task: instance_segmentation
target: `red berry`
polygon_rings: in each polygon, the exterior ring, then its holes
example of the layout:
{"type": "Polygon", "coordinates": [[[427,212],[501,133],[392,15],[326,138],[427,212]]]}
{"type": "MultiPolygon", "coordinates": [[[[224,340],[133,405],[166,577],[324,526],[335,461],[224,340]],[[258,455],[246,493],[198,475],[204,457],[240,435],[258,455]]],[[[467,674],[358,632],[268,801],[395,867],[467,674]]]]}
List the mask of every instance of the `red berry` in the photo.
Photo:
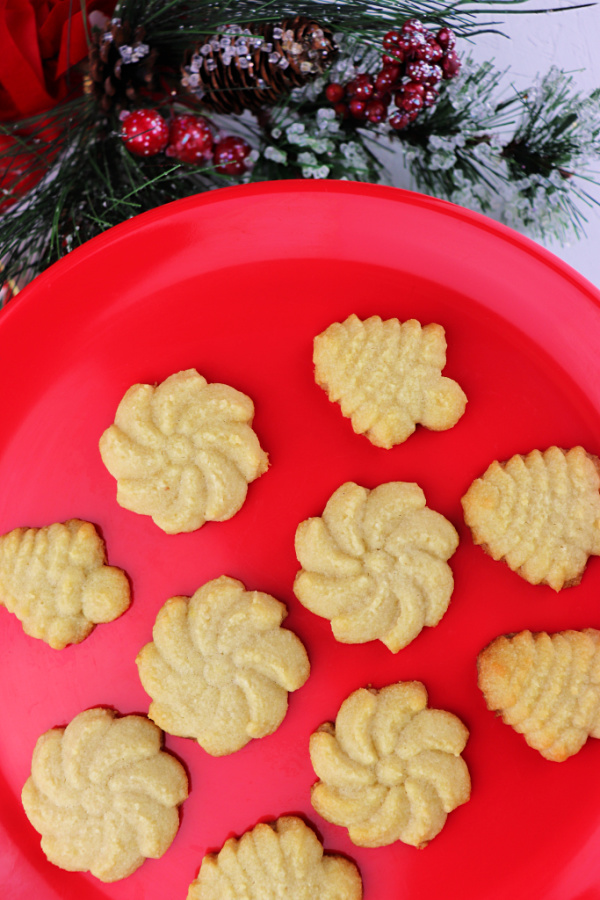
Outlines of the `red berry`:
{"type": "Polygon", "coordinates": [[[439,95],[438,91],[433,88],[429,86],[425,88],[423,96],[423,106],[426,108],[433,106],[437,101],[439,95]]]}
{"type": "Polygon", "coordinates": [[[222,139],[215,147],[213,155],[213,161],[217,171],[229,175],[239,175],[246,171],[248,167],[246,159],[251,151],[251,147],[243,138],[235,136],[230,136],[222,139]]]}
{"type": "Polygon", "coordinates": [[[430,70],[429,74],[427,78],[423,79],[426,84],[432,85],[436,85],[442,80],[443,76],[443,72],[441,66],[437,65],[430,66],[430,70]]]}
{"type": "Polygon", "coordinates": [[[434,73],[434,67],[426,62],[418,61],[407,63],[405,74],[409,77],[411,81],[420,82],[428,82],[434,73]]]}
{"type": "Polygon", "coordinates": [[[395,85],[400,76],[400,67],[396,65],[394,66],[386,66],[380,71],[375,80],[375,91],[387,91],[395,85]]]}
{"type": "Polygon", "coordinates": [[[456,50],[450,50],[445,56],[442,62],[443,77],[447,79],[455,77],[459,72],[461,67],[461,63],[459,58],[455,51],[456,50]]]}
{"type": "Polygon", "coordinates": [[[392,114],[389,119],[389,123],[392,128],[396,130],[403,130],[409,125],[411,120],[410,116],[406,113],[398,111],[392,114]]]}
{"type": "Polygon", "coordinates": [[[382,102],[386,108],[391,103],[392,97],[390,92],[376,91],[375,90],[372,100],[376,100],[382,102]]]}
{"type": "Polygon", "coordinates": [[[385,34],[383,41],[383,48],[388,51],[394,49],[398,44],[401,38],[401,33],[395,30],[392,30],[385,34]]]}
{"type": "Polygon", "coordinates": [[[122,119],[121,138],[130,152],[136,155],[145,157],[155,155],[164,150],[168,142],[169,136],[169,129],[166,121],[158,112],[148,109],[141,109],[128,113],[122,113],[122,119]]]}
{"type": "Polygon", "coordinates": [[[367,100],[372,96],[374,89],[373,78],[367,74],[360,74],[355,77],[353,84],[353,96],[361,100],[367,100]]]}
{"type": "Polygon", "coordinates": [[[422,84],[409,82],[395,96],[395,103],[398,108],[408,113],[420,110],[423,106],[423,97],[425,90],[422,84]]]}
{"type": "Polygon", "coordinates": [[[401,28],[401,31],[406,34],[419,33],[427,32],[424,25],[419,19],[414,18],[405,21],[401,28]]]}
{"type": "Polygon", "coordinates": [[[434,61],[434,58],[441,59],[443,55],[441,48],[436,43],[435,45],[431,42],[426,42],[414,50],[414,59],[429,62],[434,61]]]}
{"type": "Polygon", "coordinates": [[[349,117],[349,112],[348,107],[345,103],[339,102],[333,107],[336,114],[337,115],[344,119],[349,117]]]}
{"type": "Polygon", "coordinates": [[[387,54],[382,54],[382,61],[385,67],[393,65],[397,65],[399,62],[403,62],[403,54],[397,51],[397,53],[394,57],[387,54]]]}
{"type": "Polygon", "coordinates": [[[419,58],[418,54],[425,52],[428,46],[428,42],[424,34],[417,32],[409,35],[407,39],[408,43],[408,54],[411,58],[415,59],[419,58]]]}
{"type": "Polygon", "coordinates": [[[455,46],[456,42],[456,38],[454,33],[449,27],[444,27],[436,34],[436,41],[444,51],[452,50],[455,46]]]}
{"type": "Polygon", "coordinates": [[[367,101],[359,98],[353,98],[349,104],[349,111],[352,116],[356,118],[364,118],[366,114],[367,101]]]}
{"type": "Polygon", "coordinates": [[[328,101],[333,104],[339,103],[343,98],[345,94],[345,89],[341,84],[335,83],[330,83],[327,87],[325,91],[326,96],[328,101]]]}
{"type": "Polygon", "coordinates": [[[440,62],[443,57],[443,50],[441,46],[435,40],[431,40],[429,43],[432,53],[431,57],[428,61],[435,63],[440,62]]]}
{"type": "Polygon", "coordinates": [[[387,106],[380,100],[372,100],[367,104],[366,111],[366,116],[369,121],[375,124],[379,123],[385,120],[387,111],[387,106]]]}
{"type": "Polygon", "coordinates": [[[173,117],[169,129],[169,141],[165,154],[187,164],[199,164],[212,158],[213,136],[208,120],[201,116],[187,115],[173,117]]]}

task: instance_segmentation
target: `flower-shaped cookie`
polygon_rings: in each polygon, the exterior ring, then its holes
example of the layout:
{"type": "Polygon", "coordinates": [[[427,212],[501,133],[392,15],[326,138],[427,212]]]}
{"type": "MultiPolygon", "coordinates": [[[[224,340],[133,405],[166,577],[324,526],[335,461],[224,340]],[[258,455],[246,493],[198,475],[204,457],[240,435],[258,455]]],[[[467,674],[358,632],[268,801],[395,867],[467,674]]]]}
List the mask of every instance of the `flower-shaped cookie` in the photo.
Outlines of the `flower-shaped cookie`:
{"type": "Polygon", "coordinates": [[[49,861],[68,871],[89,871],[102,881],[112,882],[130,875],[148,858],[160,858],[173,841],[179,826],[178,806],[187,798],[188,786],[185,770],[176,759],[161,749],[162,732],[145,717],[134,715],[118,717],[111,710],[96,708],[79,713],[65,728],[53,728],[38,739],[33,754],[31,774],[23,788],[22,801],[26,814],[34,828],[42,835],[41,845],[49,861]]]}
{"type": "Polygon", "coordinates": [[[323,854],[323,847],[314,833],[300,818],[286,815],[271,823],[260,823],[237,839],[231,837],[217,854],[209,854],[203,860],[197,879],[190,885],[187,900],[239,900],[243,897],[249,900],[340,900],[362,900],[362,881],[356,865],[341,856],[323,854]]]}
{"type": "Polygon", "coordinates": [[[478,683],[489,709],[500,713],[503,721],[525,737],[526,742],[548,760],[560,762],[579,751],[589,736],[600,739],[600,631],[591,628],[580,631],[570,630],[553,634],[525,631],[512,635],[498,637],[478,655],[478,683]]]}
{"type": "Polygon", "coordinates": [[[17,528],[0,537],[0,603],[16,615],[28,635],[42,639],[54,649],[61,649],[68,645],[83,641],[98,623],[109,622],[119,617],[130,605],[130,590],[127,578],[122,570],[106,565],[105,545],[92,524],[76,519],[39,528],[17,528]]]}
{"type": "Polygon", "coordinates": [[[296,555],[303,568],[296,577],[293,590],[301,603],[311,611],[330,620],[335,638],[343,643],[362,643],[378,638],[394,653],[412,641],[425,626],[436,626],[447,609],[453,589],[453,574],[447,562],[458,546],[458,535],[453,526],[440,514],[426,507],[423,491],[414,483],[392,482],[381,485],[370,491],[349,481],[336,490],[327,503],[322,516],[306,520],[299,525],[296,534],[296,555]]]}
{"type": "Polygon", "coordinates": [[[398,840],[417,847],[423,847],[440,832],[450,812],[468,800],[470,795],[470,778],[466,764],[460,755],[468,738],[468,730],[458,718],[449,712],[427,708],[427,693],[420,681],[389,685],[380,690],[358,689],[341,704],[335,724],[326,723],[310,737],[310,754],[313,767],[319,779],[312,789],[312,805],[328,821],[347,828],[351,840],[359,846],[376,847],[390,844],[398,840]]]}
{"type": "Polygon", "coordinates": [[[153,630],[153,641],[142,648],[137,659],[140,678],[145,689],[152,698],[148,716],[170,734],[194,738],[210,755],[219,756],[235,752],[254,738],[264,737],[277,729],[285,717],[289,692],[299,689],[308,678],[310,667],[304,646],[296,635],[280,626],[287,613],[285,605],[269,595],[258,591],[246,591],[242,583],[225,575],[200,587],[191,598],[173,597],[159,611],[153,630]]]}
{"type": "Polygon", "coordinates": [[[446,363],[446,341],[444,328],[436,323],[423,326],[414,319],[402,323],[396,318],[383,321],[377,315],[362,321],[353,313],[343,323],[335,322],[314,339],[315,380],[327,393],[331,401],[340,403],[342,414],[350,418],[355,432],[366,435],[374,445],[388,449],[406,440],[415,430],[417,423],[436,431],[450,429],[464,414],[467,398],[458,383],[440,374],[446,363]]]}
{"type": "Polygon", "coordinates": [[[170,534],[197,530],[207,521],[223,521],[232,517],[242,506],[246,497],[248,484],[265,472],[268,466],[268,458],[251,426],[255,408],[249,397],[227,385],[209,383],[194,369],[173,374],[159,385],[137,384],[128,390],[118,407],[114,422],[100,438],[100,452],[106,468],[117,480],[117,502],[126,509],[150,516],[159,527],[170,534]]]}
{"type": "Polygon", "coordinates": [[[511,569],[533,584],[545,583],[557,591],[580,581],[590,555],[600,555],[600,465],[597,459],[578,446],[567,451],[551,446],[547,451],[532,450],[527,456],[516,455],[503,464],[495,460],[482,476],[473,482],[462,501],[466,523],[471,529],[475,543],[480,544],[496,560],[503,559],[511,569]]]}

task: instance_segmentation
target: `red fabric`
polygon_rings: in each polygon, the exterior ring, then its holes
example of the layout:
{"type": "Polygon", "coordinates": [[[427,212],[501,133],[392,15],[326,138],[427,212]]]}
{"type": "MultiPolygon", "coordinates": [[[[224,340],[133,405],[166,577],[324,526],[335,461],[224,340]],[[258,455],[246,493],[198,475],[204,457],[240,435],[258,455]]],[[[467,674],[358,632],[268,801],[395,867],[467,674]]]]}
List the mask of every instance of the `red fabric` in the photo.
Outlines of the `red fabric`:
{"type": "Polygon", "coordinates": [[[68,91],[66,72],[87,56],[87,43],[83,7],[87,15],[95,9],[111,16],[116,0],[0,0],[0,121],[15,121],[48,110],[65,97],[68,91]]]}

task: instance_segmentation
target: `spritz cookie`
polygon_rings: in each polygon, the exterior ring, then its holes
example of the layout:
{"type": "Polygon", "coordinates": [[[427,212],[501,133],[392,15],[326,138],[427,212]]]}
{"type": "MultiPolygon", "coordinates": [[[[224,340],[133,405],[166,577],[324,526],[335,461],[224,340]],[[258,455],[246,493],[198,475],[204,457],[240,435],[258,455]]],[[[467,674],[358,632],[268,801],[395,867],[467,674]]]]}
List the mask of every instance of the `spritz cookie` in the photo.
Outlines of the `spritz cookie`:
{"type": "Polygon", "coordinates": [[[0,537],[0,604],[16,615],[28,635],[43,640],[56,650],[85,639],[97,624],[109,622],[119,617],[130,605],[130,585],[122,569],[106,565],[105,545],[93,524],[77,519],[38,528],[17,528],[0,537]]]}
{"type": "Polygon", "coordinates": [[[314,339],[315,380],[327,393],[331,401],[340,403],[342,415],[350,418],[354,432],[366,435],[374,445],[388,449],[406,440],[415,430],[417,423],[437,432],[454,426],[464,413],[467,399],[461,387],[453,380],[440,374],[446,363],[446,341],[444,328],[438,324],[422,325],[414,318],[401,323],[397,318],[383,320],[377,315],[362,321],[353,313],[343,323],[335,322],[314,339]]]}
{"type": "Polygon", "coordinates": [[[347,828],[350,839],[358,846],[377,847],[400,841],[416,847],[423,847],[441,831],[449,813],[470,798],[470,775],[461,755],[469,735],[467,728],[454,714],[445,711],[427,708],[427,691],[420,682],[400,682],[378,690],[362,688],[352,693],[341,705],[335,722],[322,725],[310,738],[310,755],[313,767],[319,779],[312,789],[312,804],[316,811],[328,821],[347,828]]]}
{"type": "Polygon", "coordinates": [[[284,816],[271,823],[260,823],[239,838],[229,838],[220,851],[204,856],[198,876],[190,886],[187,900],[309,900],[361,900],[363,895],[361,877],[357,868],[352,862],[341,856],[324,854],[322,845],[312,829],[296,816],[284,816]]]}
{"type": "Polygon", "coordinates": [[[395,653],[413,640],[425,626],[435,626],[446,612],[454,586],[452,571],[447,561],[458,547],[458,535],[453,525],[439,513],[428,508],[421,488],[415,483],[390,482],[369,490],[349,481],[337,489],[327,502],[322,516],[308,519],[298,526],[295,541],[296,555],[302,567],[295,580],[294,591],[300,602],[311,611],[330,620],[335,638],[343,643],[361,643],[378,639],[395,653]]]}
{"type": "Polygon", "coordinates": [[[474,543],[481,545],[496,560],[504,560],[510,568],[532,584],[546,583],[556,591],[576,584],[580,581],[590,555],[600,555],[600,478],[598,460],[579,446],[566,451],[554,446],[543,452],[533,450],[525,456],[517,454],[506,462],[494,461],[480,478],[476,479],[462,499],[465,521],[472,531],[474,543]]]}
{"type": "Polygon", "coordinates": [[[310,669],[307,653],[300,638],[280,625],[287,614],[285,605],[266,593],[246,590],[241,582],[223,575],[199,588],[191,598],[173,597],[159,610],[153,630],[153,640],[139,652],[137,662],[141,683],[152,699],[148,715],[164,730],[175,735],[194,738],[212,756],[234,753],[254,738],[261,738],[275,731],[286,716],[289,692],[299,689],[307,680],[310,669]]]}
{"type": "Polygon", "coordinates": [[[524,737],[528,745],[539,751],[547,759],[559,762],[578,752],[590,736],[600,738],[600,631],[591,628],[580,631],[569,630],[553,634],[524,631],[514,635],[497,637],[478,656],[478,683],[489,709],[500,714],[503,721],[524,737]]]}
{"type": "Polygon", "coordinates": [[[127,391],[118,407],[114,422],[100,438],[100,452],[106,468],[117,480],[117,502],[128,510],[150,516],[161,529],[170,534],[197,530],[207,521],[223,521],[232,517],[242,506],[246,497],[248,485],[267,470],[268,458],[251,426],[255,407],[250,397],[227,385],[207,382],[195,369],[189,369],[172,375],[159,385],[136,384],[127,391]]]}
{"type": "Polygon", "coordinates": [[[28,819],[42,837],[41,846],[49,861],[68,871],[88,871],[102,881],[112,882],[131,875],[147,858],[160,858],[171,845],[179,826],[179,806],[188,795],[187,776],[181,764],[161,748],[162,733],[153,722],[140,715],[117,716],[111,709],[95,708],[80,713],[64,728],[53,728],[38,739],[33,754],[31,773],[22,791],[22,801],[28,819]]]}

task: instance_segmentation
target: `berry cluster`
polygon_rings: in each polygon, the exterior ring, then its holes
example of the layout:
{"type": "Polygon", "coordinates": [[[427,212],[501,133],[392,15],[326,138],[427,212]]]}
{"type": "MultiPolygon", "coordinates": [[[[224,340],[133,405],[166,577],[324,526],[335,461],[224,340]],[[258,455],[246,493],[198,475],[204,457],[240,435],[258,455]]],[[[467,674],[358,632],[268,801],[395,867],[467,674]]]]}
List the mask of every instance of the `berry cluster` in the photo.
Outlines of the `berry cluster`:
{"type": "Polygon", "coordinates": [[[456,37],[450,28],[444,27],[434,35],[417,19],[411,19],[404,22],[400,29],[389,31],[383,38],[383,66],[377,74],[357,74],[348,84],[330,83],[326,89],[326,97],[339,115],[345,118],[351,117],[377,124],[388,120],[391,127],[397,130],[402,130],[415,120],[422,109],[433,106],[439,97],[439,86],[443,79],[450,79],[458,75],[461,63],[455,50],[456,37]],[[396,108],[387,116],[393,99],[396,108]]]}
{"type": "Polygon", "coordinates": [[[153,156],[162,152],[180,162],[192,165],[199,165],[210,163],[222,174],[233,175],[243,174],[250,166],[249,155],[252,149],[245,140],[238,136],[215,137],[207,119],[201,116],[187,115],[174,115],[168,123],[158,111],[148,109],[141,109],[131,112],[121,113],[121,138],[129,151],[138,156],[153,156]]]}

